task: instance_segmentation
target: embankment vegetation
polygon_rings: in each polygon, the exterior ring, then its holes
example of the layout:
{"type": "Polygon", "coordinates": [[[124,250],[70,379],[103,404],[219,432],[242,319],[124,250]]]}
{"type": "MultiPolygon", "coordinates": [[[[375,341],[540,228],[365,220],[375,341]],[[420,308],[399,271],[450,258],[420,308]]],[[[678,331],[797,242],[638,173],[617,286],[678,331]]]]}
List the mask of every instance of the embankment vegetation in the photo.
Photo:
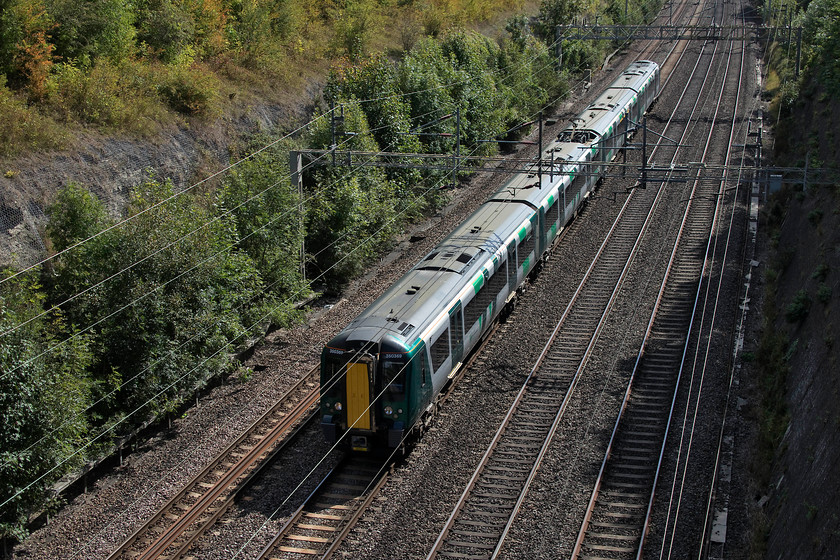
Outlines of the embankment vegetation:
{"type": "MultiPolygon", "coordinates": [[[[325,102],[301,135],[259,135],[234,151],[229,173],[188,187],[154,176],[133,190],[125,212],[115,217],[84,185],[66,184],[47,208],[49,223],[43,235],[50,257],[30,270],[4,270],[0,286],[0,535],[22,539],[31,513],[60,505],[49,489],[58,478],[105,453],[140,424],[173,413],[209,384],[242,368],[234,356],[271,328],[293,324],[302,315],[293,305],[318,290],[337,290],[385,248],[406,224],[438,208],[447,198],[441,188],[458,180],[449,173],[367,167],[318,167],[307,170],[301,190],[290,183],[288,150],[330,147],[334,141],[332,114],[342,112],[338,133],[344,150],[453,153],[453,119],[437,120],[460,110],[462,153],[493,154],[494,140],[564,95],[572,70],[593,67],[610,47],[574,43],[564,48],[568,69],[557,71],[552,48],[553,26],[585,15],[624,21],[624,3],[587,4],[568,0],[544,0],[535,21],[513,12],[529,6],[515,2],[455,0],[428,1],[144,0],[132,5],[122,0],[1,0],[0,9],[0,126],[9,128],[0,145],[6,155],[67,145],[78,126],[127,135],[153,135],[167,127],[220,118],[233,98],[300,84],[290,68],[323,73],[325,102]],[[466,29],[469,23],[497,21],[501,14],[506,30],[491,37],[466,29]],[[417,127],[440,136],[411,134],[417,127]]],[[[633,6],[627,19],[637,22],[656,11],[656,0],[633,6]]]]}

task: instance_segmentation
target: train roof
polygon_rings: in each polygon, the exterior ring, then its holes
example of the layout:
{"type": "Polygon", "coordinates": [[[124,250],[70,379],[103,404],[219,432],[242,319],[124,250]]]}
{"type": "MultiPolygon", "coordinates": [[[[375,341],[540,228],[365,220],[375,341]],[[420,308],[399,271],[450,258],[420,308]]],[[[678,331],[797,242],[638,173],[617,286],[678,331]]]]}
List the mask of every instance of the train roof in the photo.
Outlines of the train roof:
{"type": "Polygon", "coordinates": [[[562,141],[583,144],[590,144],[605,136],[613,134],[612,125],[619,118],[633,99],[654,76],[659,66],[653,61],[635,61],[622,74],[589,105],[585,111],[572,121],[572,125],[564,130],[558,137],[562,141]]]}
{"type": "Polygon", "coordinates": [[[502,201],[491,201],[484,204],[421,261],[347,326],[340,338],[345,342],[378,340],[388,333],[409,347],[437,316],[446,311],[446,307],[464,286],[501,251],[506,250],[507,239],[500,239],[495,231],[516,231],[534,212],[529,206],[502,201]]]}

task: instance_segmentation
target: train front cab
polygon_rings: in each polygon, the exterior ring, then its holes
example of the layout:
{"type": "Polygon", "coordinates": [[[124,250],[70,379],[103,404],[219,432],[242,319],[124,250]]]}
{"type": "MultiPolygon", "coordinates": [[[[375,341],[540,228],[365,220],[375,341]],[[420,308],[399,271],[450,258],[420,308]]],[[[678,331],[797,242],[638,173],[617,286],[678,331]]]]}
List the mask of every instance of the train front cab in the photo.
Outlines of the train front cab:
{"type": "Polygon", "coordinates": [[[374,449],[399,447],[404,441],[407,429],[411,427],[425,390],[432,385],[425,382],[429,377],[425,348],[420,352],[408,352],[394,341],[390,344],[384,341],[380,348],[348,350],[327,346],[322,353],[321,374],[321,425],[326,440],[352,450],[366,452],[374,449]]]}

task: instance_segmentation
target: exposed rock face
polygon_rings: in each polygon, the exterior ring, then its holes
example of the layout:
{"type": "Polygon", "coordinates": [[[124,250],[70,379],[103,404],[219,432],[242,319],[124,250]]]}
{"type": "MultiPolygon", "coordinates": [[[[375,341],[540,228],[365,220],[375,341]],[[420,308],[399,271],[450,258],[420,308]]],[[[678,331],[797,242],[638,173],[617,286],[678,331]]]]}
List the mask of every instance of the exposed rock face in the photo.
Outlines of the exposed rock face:
{"type": "Polygon", "coordinates": [[[776,515],[769,536],[767,558],[834,558],[840,548],[840,485],[837,480],[840,461],[840,368],[838,364],[838,347],[840,343],[837,319],[840,308],[840,233],[837,210],[840,202],[833,186],[809,190],[805,197],[793,197],[780,236],[779,250],[788,254],[791,260],[779,280],[778,300],[781,312],[777,328],[787,329],[791,343],[787,401],[790,417],[789,429],[782,442],[782,456],[775,469],[773,482],[776,486],[771,499],[776,515]],[[806,290],[811,301],[807,317],[800,323],[790,324],[784,319],[785,311],[800,290],[806,290]],[[818,271],[823,264],[829,267],[824,276],[818,271]]]}
{"type": "Polygon", "coordinates": [[[10,178],[3,178],[4,185],[0,199],[0,236],[4,237],[0,254],[0,263],[28,266],[43,256],[44,245],[39,232],[46,222],[44,210],[50,203],[56,191],[72,181],[86,186],[102,200],[113,215],[118,215],[124,207],[129,190],[149,177],[152,170],[160,177],[170,177],[178,185],[187,185],[203,154],[212,154],[218,166],[226,160],[224,146],[200,137],[188,130],[182,129],[152,142],[113,137],[106,138],[89,136],[78,140],[78,147],[72,151],[29,156],[7,164],[16,174],[10,178]]]}
{"type": "Polygon", "coordinates": [[[122,136],[105,136],[90,131],[78,134],[72,148],[65,151],[33,154],[10,160],[0,160],[0,267],[10,265],[20,268],[32,265],[44,257],[46,249],[42,235],[46,220],[44,212],[59,189],[71,182],[86,186],[103,201],[112,215],[119,216],[125,207],[130,190],[153,175],[160,179],[171,178],[177,187],[183,188],[227,166],[232,151],[255,132],[288,129],[312,115],[313,104],[320,94],[321,84],[313,82],[306,87],[302,97],[289,104],[243,103],[232,109],[230,114],[212,123],[191,122],[179,127],[171,126],[153,139],[139,139],[122,136]]]}

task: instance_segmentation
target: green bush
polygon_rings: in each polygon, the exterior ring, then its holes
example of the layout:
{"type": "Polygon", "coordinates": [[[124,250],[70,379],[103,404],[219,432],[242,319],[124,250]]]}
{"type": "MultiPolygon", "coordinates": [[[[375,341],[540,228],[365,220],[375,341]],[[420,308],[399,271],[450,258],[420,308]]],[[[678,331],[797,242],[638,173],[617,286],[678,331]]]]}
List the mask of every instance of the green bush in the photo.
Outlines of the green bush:
{"type": "Polygon", "coordinates": [[[830,301],[832,293],[832,288],[824,283],[820,283],[818,289],[817,294],[817,298],[821,303],[826,304],[830,301]]]}
{"type": "MultiPolygon", "coordinates": [[[[420,39],[399,65],[396,78],[399,92],[416,92],[407,96],[411,118],[411,129],[423,126],[447,114],[454,114],[458,105],[452,95],[452,88],[446,85],[454,83],[459,79],[455,65],[444,53],[440,42],[430,38],[420,39]]],[[[419,137],[423,151],[433,153],[453,153],[455,146],[454,137],[430,136],[419,137]]],[[[449,119],[424,128],[423,131],[428,134],[453,133],[455,124],[454,119],[449,119]]]]}
{"type": "Polygon", "coordinates": [[[357,59],[363,56],[368,50],[369,45],[377,33],[381,31],[381,23],[382,19],[380,15],[381,7],[376,0],[359,0],[355,2],[347,2],[344,9],[338,10],[332,14],[335,22],[335,32],[332,47],[337,54],[345,54],[352,59],[357,59]]]}
{"type": "MultiPolygon", "coordinates": [[[[503,93],[497,86],[500,78],[497,65],[499,49],[497,45],[485,37],[475,34],[463,32],[456,32],[445,37],[442,44],[443,56],[453,61],[456,65],[456,81],[452,87],[452,95],[455,102],[461,109],[462,143],[472,146],[479,140],[491,139],[505,130],[504,114],[505,100],[503,93]]],[[[479,153],[490,154],[493,149],[492,144],[486,144],[484,149],[480,149],[479,153]]]]}
{"type": "MultiPolygon", "coordinates": [[[[48,278],[50,299],[58,304],[74,294],[86,292],[63,305],[69,324],[84,327],[94,325],[95,347],[99,350],[91,369],[96,380],[108,381],[116,371],[127,382],[116,399],[96,411],[104,420],[145,405],[146,401],[161,392],[144,410],[154,412],[171,410],[212,377],[235,367],[227,356],[264,327],[274,302],[265,296],[263,279],[248,255],[236,248],[235,227],[230,217],[213,220],[211,202],[185,193],[175,198],[172,183],[151,181],[135,189],[129,209],[129,221],[64,254],[54,267],[54,275],[48,278]]],[[[57,248],[71,243],[108,223],[93,197],[67,188],[50,208],[51,230],[57,248]]]]}
{"type": "Polygon", "coordinates": [[[0,11],[0,75],[7,77],[12,76],[17,73],[19,69],[15,60],[23,33],[22,24],[18,15],[9,2],[4,2],[0,11]]]}
{"type": "Polygon", "coordinates": [[[219,89],[220,84],[216,76],[200,65],[193,66],[188,58],[186,61],[179,61],[166,67],[163,73],[161,83],[157,85],[157,90],[162,99],[174,110],[185,115],[209,117],[217,116],[221,110],[219,89]]]}
{"type": "Polygon", "coordinates": [[[798,291],[793,300],[787,307],[785,312],[785,316],[788,322],[794,323],[803,321],[807,316],[809,312],[811,303],[811,299],[806,290],[802,290],[798,291]]]}
{"type": "MultiPolygon", "coordinates": [[[[194,53],[198,60],[204,60],[222,53],[228,48],[230,7],[220,0],[140,0],[137,4],[137,39],[154,56],[166,63],[174,62],[187,51],[194,53]]],[[[234,6],[242,6],[243,2],[235,2],[234,6]]]]}
{"type": "Polygon", "coordinates": [[[325,92],[328,99],[336,104],[353,99],[359,100],[374,138],[380,149],[388,151],[417,152],[419,147],[415,137],[403,134],[410,129],[410,108],[407,101],[401,96],[398,87],[396,68],[385,56],[371,56],[357,64],[336,66],[331,73],[325,92]]]}
{"type": "MultiPolygon", "coordinates": [[[[453,153],[455,138],[435,136],[414,137],[403,135],[407,130],[425,125],[460,108],[461,144],[486,154],[493,153],[493,144],[478,145],[478,141],[492,139],[510,127],[534,116],[534,111],[561,90],[561,83],[554,71],[549,50],[515,26],[516,40],[503,41],[502,46],[480,35],[461,31],[452,33],[439,41],[429,38],[422,39],[396,67],[383,58],[371,58],[353,66],[341,65],[334,69],[327,87],[328,97],[338,101],[354,98],[362,100],[361,104],[379,147],[384,150],[417,151],[421,142],[424,150],[439,153],[453,153]],[[404,99],[396,97],[401,93],[408,94],[404,99]]],[[[454,133],[454,118],[423,129],[425,133],[454,133]]]]}
{"type": "Polygon", "coordinates": [[[573,23],[574,19],[583,12],[584,6],[580,0],[542,0],[538,18],[540,32],[543,37],[553,42],[555,34],[555,28],[560,25],[567,25],[573,23]]]}
{"type": "Polygon", "coordinates": [[[142,134],[156,133],[161,122],[165,122],[165,112],[151,95],[152,89],[140,77],[138,65],[129,63],[114,65],[106,59],[100,59],[96,65],[91,67],[87,62],[57,64],[55,73],[50,77],[48,84],[48,105],[65,121],[77,121],[101,127],[107,130],[119,129],[142,134]]]}
{"type": "Polygon", "coordinates": [[[827,264],[823,263],[817,266],[811,276],[812,278],[821,282],[824,282],[828,275],[830,268],[827,264]]]}
{"type": "Polygon", "coordinates": [[[255,0],[243,0],[233,4],[231,16],[233,24],[227,27],[227,32],[229,44],[238,55],[242,63],[249,68],[268,68],[277,70],[285,57],[283,51],[281,40],[282,33],[287,33],[284,27],[291,24],[291,17],[287,9],[276,12],[274,3],[255,0]],[[275,27],[283,30],[279,35],[275,31],[275,27]]]}
{"type": "Polygon", "coordinates": [[[325,280],[331,289],[342,286],[362,272],[364,268],[391,240],[399,230],[400,222],[396,221],[398,202],[388,182],[381,173],[373,173],[362,176],[341,177],[336,173],[325,172],[318,174],[320,193],[310,202],[308,225],[308,252],[313,255],[316,274],[320,277],[319,283],[325,280]]]}
{"type": "Polygon", "coordinates": [[[172,62],[188,47],[194,43],[196,31],[195,23],[187,7],[186,3],[169,0],[143,0],[138,3],[138,31],[137,38],[156,56],[165,62],[172,62]]]}
{"type": "MultiPolygon", "coordinates": [[[[288,145],[283,144],[261,152],[232,170],[219,193],[219,209],[232,214],[236,227],[239,248],[245,251],[252,259],[266,283],[267,288],[282,301],[300,299],[307,291],[301,272],[300,250],[304,240],[304,207],[296,189],[292,189],[288,166],[288,145]]],[[[264,145],[269,141],[260,135],[252,144],[254,148],[264,145]]]]}
{"type": "Polygon", "coordinates": [[[809,68],[826,88],[829,93],[840,94],[840,0],[815,0],[807,4],[807,9],[804,16],[802,41],[804,53],[804,65],[809,68]]]}
{"type": "Polygon", "coordinates": [[[85,188],[75,183],[70,183],[58,192],[55,200],[50,208],[50,220],[47,225],[47,234],[55,251],[60,252],[77,243],[93,236],[110,225],[110,220],[105,209],[99,200],[85,188]]]}
{"type": "Polygon", "coordinates": [[[52,39],[56,47],[55,54],[63,60],[80,59],[92,59],[103,57],[116,61],[120,61],[132,55],[135,49],[136,28],[134,27],[135,13],[134,5],[129,0],[46,0],[47,10],[58,24],[52,34],[52,39]]]}
{"type": "MultiPolygon", "coordinates": [[[[305,194],[307,205],[306,248],[312,259],[310,267],[318,282],[335,287],[341,286],[360,273],[368,262],[377,255],[399,229],[406,217],[398,218],[397,213],[414,202],[413,197],[401,195],[400,185],[388,180],[383,170],[374,167],[357,169],[351,173],[346,167],[328,167],[317,169],[308,182],[305,194]]],[[[377,150],[377,145],[368,127],[366,115],[358,103],[345,105],[344,117],[345,129],[357,132],[343,148],[364,151],[377,150]]],[[[324,148],[332,144],[330,119],[319,119],[310,136],[311,145],[324,148]]]]}

